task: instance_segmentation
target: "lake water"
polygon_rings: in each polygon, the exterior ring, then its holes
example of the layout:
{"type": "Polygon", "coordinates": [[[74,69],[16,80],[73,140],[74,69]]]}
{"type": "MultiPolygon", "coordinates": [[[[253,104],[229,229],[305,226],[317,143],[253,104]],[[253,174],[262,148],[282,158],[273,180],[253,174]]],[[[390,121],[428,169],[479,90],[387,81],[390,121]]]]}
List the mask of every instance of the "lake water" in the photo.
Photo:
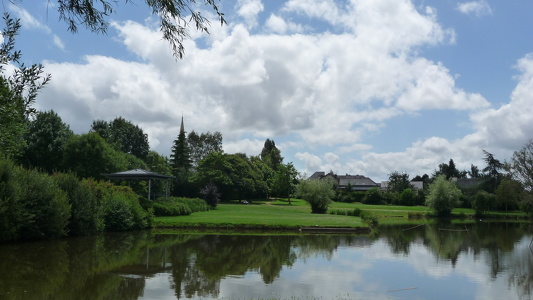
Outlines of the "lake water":
{"type": "Polygon", "coordinates": [[[481,223],[464,225],[436,224],[382,227],[378,232],[368,236],[344,235],[231,235],[181,234],[170,231],[161,232],[151,231],[102,235],[53,241],[20,243],[0,245],[0,299],[335,299],[531,299],[533,288],[533,229],[530,223],[481,223]]]}

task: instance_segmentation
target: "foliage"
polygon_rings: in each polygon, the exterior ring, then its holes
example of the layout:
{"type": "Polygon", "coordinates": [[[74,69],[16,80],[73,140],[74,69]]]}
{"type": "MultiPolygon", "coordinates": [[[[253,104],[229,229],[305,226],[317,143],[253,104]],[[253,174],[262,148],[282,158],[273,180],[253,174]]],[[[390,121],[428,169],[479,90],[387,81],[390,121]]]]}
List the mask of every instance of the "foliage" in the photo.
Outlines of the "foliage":
{"type": "Polygon", "coordinates": [[[43,75],[43,66],[39,64],[34,64],[28,68],[21,61],[21,52],[15,49],[15,37],[20,29],[20,20],[14,20],[5,12],[3,18],[7,26],[2,31],[3,42],[0,46],[0,147],[0,156],[9,157],[15,157],[19,155],[26,145],[23,138],[26,130],[26,120],[35,113],[34,102],[39,91],[50,79],[50,75],[43,75]],[[10,76],[6,74],[8,67],[14,65],[15,67],[10,76]]]}
{"type": "Polygon", "coordinates": [[[323,214],[327,212],[328,206],[333,201],[331,200],[334,196],[333,181],[327,178],[322,179],[315,179],[301,180],[296,188],[296,195],[301,198],[308,202],[311,206],[312,213],[316,213],[323,214]]]}
{"type": "Polygon", "coordinates": [[[502,174],[500,172],[504,166],[500,161],[494,158],[494,155],[484,150],[485,157],[485,161],[488,165],[482,170],[489,179],[487,183],[487,191],[491,193],[495,192],[496,189],[500,182],[502,178],[502,174]]]}
{"type": "Polygon", "coordinates": [[[174,195],[184,195],[187,187],[187,183],[190,172],[192,165],[192,161],[190,157],[191,153],[190,150],[183,127],[183,121],[182,126],[176,140],[174,140],[173,145],[171,151],[171,160],[170,160],[172,171],[172,175],[175,177],[174,182],[174,195]]]}
{"type": "Polygon", "coordinates": [[[151,217],[150,213],[144,210],[140,204],[140,196],[133,192],[131,188],[123,186],[116,186],[108,182],[97,181],[90,179],[87,183],[97,198],[98,203],[101,204],[106,231],[121,231],[148,228],[151,224],[151,217]]]}
{"type": "Polygon", "coordinates": [[[217,187],[214,183],[210,182],[208,182],[200,191],[200,193],[205,202],[212,207],[215,208],[218,204],[220,200],[220,194],[217,187]]]}
{"type": "Polygon", "coordinates": [[[91,127],[91,131],[99,134],[104,140],[115,148],[115,149],[134,156],[143,160],[145,160],[149,152],[149,148],[148,137],[138,125],[134,125],[132,122],[128,121],[121,117],[118,117],[109,123],[102,120],[98,120],[94,121],[91,127]]]}
{"type": "Polygon", "coordinates": [[[525,189],[529,191],[533,191],[533,139],[530,139],[519,151],[515,151],[512,157],[511,164],[511,173],[514,178],[522,183],[525,189]]]}
{"type": "Polygon", "coordinates": [[[17,172],[19,169],[15,167],[12,161],[7,159],[0,158],[0,241],[13,240],[19,237],[19,229],[21,225],[23,217],[23,209],[21,201],[21,183],[17,181],[17,172]]]}
{"type": "Polygon", "coordinates": [[[367,211],[361,211],[360,213],[360,217],[364,223],[371,227],[375,227],[375,226],[379,225],[379,220],[376,216],[371,213],[367,211]]]}
{"type": "Polygon", "coordinates": [[[399,200],[398,204],[400,205],[409,206],[413,206],[418,204],[417,201],[418,194],[408,187],[401,192],[399,196],[399,200]]]}
{"type": "Polygon", "coordinates": [[[90,188],[86,181],[80,181],[73,173],[55,173],[53,178],[61,190],[63,190],[67,195],[69,203],[71,206],[71,215],[68,226],[69,232],[69,236],[88,235],[104,230],[104,222],[101,208],[98,203],[96,196],[90,188]]]}
{"type": "Polygon", "coordinates": [[[395,171],[393,173],[389,174],[389,179],[387,189],[390,192],[395,192],[400,193],[406,189],[411,189],[413,188],[411,182],[410,184],[409,175],[406,173],[402,173],[395,171]]]}
{"type": "Polygon", "coordinates": [[[25,138],[27,146],[23,153],[23,156],[19,159],[23,164],[27,166],[41,169],[49,173],[62,169],[64,149],[66,142],[74,135],[67,124],[63,123],[59,115],[52,110],[47,112],[38,112],[35,119],[31,121],[25,138]]]}
{"type": "Polygon", "coordinates": [[[187,135],[187,139],[190,150],[190,156],[193,166],[197,167],[199,162],[206,157],[209,153],[213,152],[223,153],[222,144],[222,134],[219,132],[210,133],[210,132],[198,134],[193,130],[187,135]]]}
{"type": "Polygon", "coordinates": [[[280,151],[276,146],[274,141],[269,139],[266,139],[265,143],[260,155],[261,160],[267,164],[272,170],[276,171],[278,166],[282,164],[283,158],[280,151]]]}
{"type": "MultiPolygon", "coordinates": [[[[208,26],[210,25],[210,21],[200,13],[200,11],[194,8],[195,0],[174,0],[170,1],[158,0],[151,0],[145,2],[149,9],[149,11],[160,18],[160,30],[164,39],[168,41],[172,49],[174,56],[181,58],[184,54],[183,40],[189,36],[189,26],[193,25],[199,31],[209,33],[208,26]]],[[[80,25],[93,32],[102,33],[106,33],[109,25],[109,16],[115,12],[118,1],[102,0],[97,1],[91,0],[71,0],[69,1],[57,0],[57,6],[49,2],[50,7],[56,7],[59,14],[59,19],[67,23],[69,31],[76,33],[80,25]]],[[[204,0],[203,3],[211,8],[216,13],[221,24],[225,24],[224,14],[220,12],[215,0],[204,0]]],[[[128,5],[130,1],[125,1],[128,5]]]]}
{"type": "Polygon", "coordinates": [[[298,173],[292,163],[286,164],[280,164],[277,169],[272,179],[271,186],[271,195],[276,196],[287,197],[290,205],[291,203],[291,195],[294,191],[295,187],[298,182],[297,177],[298,173]]]}
{"type": "Polygon", "coordinates": [[[71,212],[71,208],[66,193],[59,189],[51,177],[46,174],[31,170],[26,170],[18,167],[16,179],[20,185],[20,194],[19,203],[21,207],[20,213],[21,217],[18,238],[27,239],[55,238],[67,235],[67,227],[71,212]]]}
{"type": "Polygon", "coordinates": [[[385,201],[383,201],[383,196],[380,190],[376,187],[377,188],[372,188],[367,191],[366,191],[365,195],[362,200],[362,203],[367,204],[381,204],[385,201]]]}
{"type": "Polygon", "coordinates": [[[208,211],[209,207],[204,200],[197,198],[184,198],[173,197],[169,198],[160,198],[155,201],[153,207],[155,216],[171,216],[190,215],[191,213],[203,211],[208,211]]]}
{"type": "Polygon", "coordinates": [[[444,175],[446,179],[457,178],[465,178],[467,173],[466,171],[459,171],[456,167],[454,162],[451,158],[448,164],[445,163],[439,164],[438,168],[433,175],[433,179],[439,176],[440,175],[444,175]]]}
{"type": "Polygon", "coordinates": [[[145,164],[142,160],[114,149],[101,137],[96,133],[92,132],[78,136],[74,136],[65,144],[64,163],[66,169],[76,173],[79,177],[86,178],[91,177],[97,179],[102,178],[101,174],[110,173],[136,168],[146,168],[145,164]]]}
{"type": "Polygon", "coordinates": [[[485,191],[478,191],[476,195],[472,204],[472,207],[475,211],[476,216],[481,216],[487,212],[488,212],[493,209],[494,209],[495,204],[495,200],[496,198],[494,194],[491,194],[485,191]]]}
{"type": "Polygon", "coordinates": [[[530,218],[533,218],[533,194],[531,193],[524,193],[521,198],[519,205],[520,210],[528,214],[530,218]]]}
{"type": "Polygon", "coordinates": [[[506,211],[516,209],[520,200],[521,195],[524,193],[524,188],[521,182],[508,178],[504,178],[497,187],[496,192],[496,200],[498,205],[498,209],[502,209],[506,211]]]}
{"type": "Polygon", "coordinates": [[[436,216],[441,217],[449,216],[452,209],[460,204],[459,200],[462,193],[451,180],[446,179],[445,175],[439,175],[435,180],[429,187],[429,193],[426,199],[426,204],[429,208],[433,209],[436,216]]]}
{"type": "Polygon", "coordinates": [[[221,200],[228,201],[232,199],[236,199],[240,200],[244,199],[263,198],[267,195],[268,187],[266,183],[263,179],[264,177],[261,168],[244,154],[224,154],[216,152],[212,152],[198,164],[198,169],[191,180],[200,186],[204,186],[210,182],[216,185],[220,193],[221,200]]]}

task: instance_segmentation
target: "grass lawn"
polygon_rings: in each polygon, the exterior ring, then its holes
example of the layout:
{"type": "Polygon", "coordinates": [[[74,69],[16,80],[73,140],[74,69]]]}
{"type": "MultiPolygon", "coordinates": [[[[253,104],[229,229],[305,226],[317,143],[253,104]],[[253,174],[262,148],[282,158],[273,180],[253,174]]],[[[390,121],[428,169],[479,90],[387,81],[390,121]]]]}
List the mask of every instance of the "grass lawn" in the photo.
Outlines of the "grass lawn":
{"type": "MultiPolygon", "coordinates": [[[[291,199],[291,205],[284,199],[271,201],[263,200],[254,200],[252,204],[245,205],[236,203],[226,204],[219,204],[216,209],[206,212],[197,212],[188,216],[166,217],[155,217],[153,227],[200,228],[204,227],[219,228],[234,228],[295,229],[305,226],[334,227],[368,227],[359,217],[331,214],[311,214],[311,206],[301,199],[291,199]]],[[[408,214],[416,214],[421,216],[431,212],[427,207],[419,206],[410,207],[406,206],[378,205],[367,205],[359,203],[332,203],[327,211],[352,211],[357,208],[369,212],[378,217],[380,225],[431,222],[425,218],[410,220],[408,214]]],[[[491,217],[501,218],[524,217],[522,212],[497,213],[487,215],[491,217]]],[[[462,208],[452,210],[454,215],[463,215],[468,218],[474,215],[474,210],[462,208]]]]}
{"type": "Polygon", "coordinates": [[[272,228],[298,228],[302,226],[339,227],[367,227],[358,217],[348,216],[340,216],[328,214],[311,214],[310,206],[302,200],[293,200],[291,205],[281,201],[268,202],[260,201],[254,201],[254,204],[245,205],[243,204],[219,204],[216,209],[206,212],[197,212],[188,216],[168,217],[156,217],[154,221],[154,227],[233,227],[254,227],[259,228],[263,227],[272,228]]]}

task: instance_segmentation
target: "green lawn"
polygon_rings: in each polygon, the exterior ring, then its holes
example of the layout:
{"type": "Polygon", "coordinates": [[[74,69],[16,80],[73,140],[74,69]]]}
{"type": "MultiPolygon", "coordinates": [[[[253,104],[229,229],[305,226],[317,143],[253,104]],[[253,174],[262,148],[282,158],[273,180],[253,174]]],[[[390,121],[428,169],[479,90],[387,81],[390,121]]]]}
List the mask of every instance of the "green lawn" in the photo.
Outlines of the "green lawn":
{"type": "MultiPolygon", "coordinates": [[[[224,228],[246,228],[295,229],[304,226],[337,227],[368,227],[359,217],[328,214],[311,214],[310,206],[305,201],[298,199],[292,199],[290,206],[286,200],[267,201],[263,200],[254,200],[252,204],[247,205],[235,203],[218,205],[216,209],[206,212],[197,212],[188,216],[168,217],[156,217],[154,221],[154,227],[188,227],[197,228],[201,227],[224,228]]],[[[352,211],[356,208],[369,212],[378,217],[380,224],[414,223],[427,222],[427,219],[409,220],[409,214],[424,215],[431,212],[427,207],[419,206],[412,207],[385,205],[367,205],[359,203],[334,203],[329,207],[329,211],[347,210],[352,211]]],[[[521,217],[525,214],[518,212],[508,213],[490,213],[490,217],[521,217]]],[[[459,208],[453,211],[454,215],[472,216],[475,212],[471,209],[459,208]]]]}
{"type": "Polygon", "coordinates": [[[197,212],[188,216],[168,217],[156,217],[154,223],[154,227],[211,227],[235,227],[246,226],[250,227],[291,228],[298,228],[302,226],[343,227],[366,227],[360,218],[351,216],[340,216],[328,214],[311,214],[310,206],[302,200],[293,200],[291,205],[285,202],[279,201],[270,202],[256,201],[252,204],[247,205],[241,204],[219,204],[216,209],[206,212],[197,212]]]}

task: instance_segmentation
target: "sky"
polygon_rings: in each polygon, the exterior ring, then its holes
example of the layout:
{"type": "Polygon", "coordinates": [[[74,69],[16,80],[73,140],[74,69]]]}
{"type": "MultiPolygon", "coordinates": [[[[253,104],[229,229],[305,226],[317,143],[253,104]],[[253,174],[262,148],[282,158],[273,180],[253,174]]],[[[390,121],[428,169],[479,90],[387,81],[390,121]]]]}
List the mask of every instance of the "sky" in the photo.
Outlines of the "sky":
{"type": "Polygon", "coordinates": [[[198,8],[213,19],[209,34],[190,29],[183,59],[176,59],[158,30],[158,20],[143,1],[119,1],[109,19],[110,25],[107,34],[92,33],[82,28],[75,34],[68,32],[66,24],[59,19],[54,1],[44,0],[3,2],[2,9],[21,20],[23,27],[16,41],[26,64],[42,63],[53,79],[39,94],[35,105],[40,111],[55,110],[76,134],[88,132],[94,120],[111,120],[120,116],[141,127],[148,136],[151,149],[169,157],[173,140],[177,137],[182,116],[187,132],[222,132],[224,152],[258,155],[267,138],[275,141],[286,163],[292,162],[299,171],[309,176],[316,171],[368,176],[376,182],[386,180],[391,172],[405,172],[412,177],[433,173],[439,165],[453,159],[458,169],[469,171],[471,164],[484,168],[484,149],[503,162],[511,159],[513,152],[521,149],[533,136],[533,2],[524,0],[495,1],[355,0],[290,0],[286,1],[222,0],[218,3],[228,23],[222,27],[205,5],[198,8]]]}

